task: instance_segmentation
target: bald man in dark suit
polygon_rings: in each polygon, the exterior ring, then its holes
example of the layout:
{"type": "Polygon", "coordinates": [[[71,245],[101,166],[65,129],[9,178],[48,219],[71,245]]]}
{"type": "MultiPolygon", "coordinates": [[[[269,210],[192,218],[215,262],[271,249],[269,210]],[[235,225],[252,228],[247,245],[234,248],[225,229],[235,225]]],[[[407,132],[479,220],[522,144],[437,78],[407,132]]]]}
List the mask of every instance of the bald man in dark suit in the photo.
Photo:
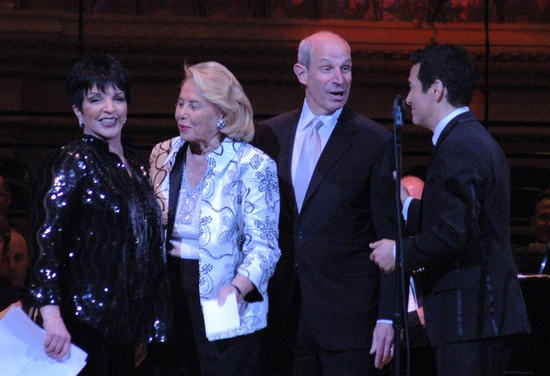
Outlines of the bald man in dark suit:
{"type": "Polygon", "coordinates": [[[395,204],[391,160],[392,152],[391,134],[375,122],[353,112],[346,104],[350,90],[352,65],[349,44],[338,35],[328,32],[318,32],[301,41],[294,72],[305,90],[305,100],[301,108],[268,120],[258,126],[255,143],[277,161],[281,193],[280,244],[282,255],[269,285],[270,307],[266,332],[262,340],[263,370],[265,374],[293,375],[374,375],[374,366],[381,368],[392,359],[394,300],[394,277],[382,273],[370,259],[369,242],[395,234],[395,204]],[[298,187],[307,174],[301,167],[300,157],[309,150],[302,149],[308,136],[308,130],[314,121],[318,132],[320,154],[306,190],[299,194],[298,187]],[[293,345],[296,345],[294,363],[291,367],[293,345]]]}

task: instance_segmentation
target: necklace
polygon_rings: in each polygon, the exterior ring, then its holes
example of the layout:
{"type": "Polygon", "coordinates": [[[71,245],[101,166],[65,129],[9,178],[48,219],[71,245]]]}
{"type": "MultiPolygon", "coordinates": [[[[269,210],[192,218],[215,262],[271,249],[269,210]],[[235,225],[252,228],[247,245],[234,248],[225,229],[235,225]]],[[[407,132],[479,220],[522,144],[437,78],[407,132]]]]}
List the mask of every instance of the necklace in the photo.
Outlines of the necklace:
{"type": "Polygon", "coordinates": [[[197,201],[201,198],[204,185],[205,178],[204,176],[194,190],[191,190],[186,176],[185,162],[183,165],[182,182],[179,196],[177,213],[175,221],[176,224],[190,225],[197,205],[197,201]]]}

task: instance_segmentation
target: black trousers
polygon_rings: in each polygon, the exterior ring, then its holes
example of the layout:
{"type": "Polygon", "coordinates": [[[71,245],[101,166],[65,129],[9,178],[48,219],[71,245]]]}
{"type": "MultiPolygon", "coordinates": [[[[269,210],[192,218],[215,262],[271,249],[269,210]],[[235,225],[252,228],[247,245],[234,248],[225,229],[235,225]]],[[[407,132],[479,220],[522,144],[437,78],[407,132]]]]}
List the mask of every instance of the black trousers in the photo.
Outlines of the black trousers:
{"type": "Polygon", "coordinates": [[[259,354],[260,332],[242,336],[211,342],[206,337],[199,292],[199,260],[182,259],[169,256],[167,265],[170,282],[174,312],[174,329],[169,343],[156,345],[157,362],[162,370],[158,373],[162,375],[209,376],[234,376],[259,375],[259,354]]]}
{"type": "Polygon", "coordinates": [[[298,324],[300,315],[301,295],[299,284],[297,282],[291,292],[284,291],[275,285],[268,290],[270,301],[268,315],[268,326],[262,332],[260,351],[260,365],[263,376],[274,376],[293,375],[294,357],[298,324]]]}
{"type": "Polygon", "coordinates": [[[135,365],[135,354],[136,344],[118,345],[109,345],[101,333],[89,326],[75,321],[66,321],[65,323],[71,336],[71,342],[85,351],[88,355],[86,359],[86,365],[79,374],[81,376],[115,376],[124,375],[130,376],[135,375],[136,370],[135,365]]]}
{"type": "Polygon", "coordinates": [[[374,366],[374,356],[370,354],[370,348],[364,348],[333,350],[325,349],[319,345],[312,335],[307,318],[307,313],[302,312],[300,319],[298,330],[297,345],[295,353],[293,376],[298,376],[370,376],[380,374],[374,366]]]}
{"type": "Polygon", "coordinates": [[[517,339],[515,336],[506,336],[502,337],[488,338],[474,341],[462,342],[441,345],[436,347],[435,350],[438,375],[453,376],[501,376],[505,375],[506,369],[511,357],[513,347],[517,339]]]}

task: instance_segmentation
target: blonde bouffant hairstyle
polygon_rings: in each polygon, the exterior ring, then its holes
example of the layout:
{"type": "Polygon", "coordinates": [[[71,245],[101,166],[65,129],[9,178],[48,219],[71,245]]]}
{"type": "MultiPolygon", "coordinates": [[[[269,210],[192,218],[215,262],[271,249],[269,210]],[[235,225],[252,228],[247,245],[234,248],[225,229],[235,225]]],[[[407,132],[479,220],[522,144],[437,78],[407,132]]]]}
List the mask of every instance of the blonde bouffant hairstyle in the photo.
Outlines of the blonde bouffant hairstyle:
{"type": "Polygon", "coordinates": [[[210,61],[184,67],[185,71],[185,76],[182,85],[188,80],[193,78],[203,97],[222,112],[225,121],[225,125],[220,131],[229,138],[234,140],[248,142],[252,140],[254,136],[254,132],[253,113],[251,104],[244,92],[243,88],[233,74],[224,66],[218,62],[210,61]]]}

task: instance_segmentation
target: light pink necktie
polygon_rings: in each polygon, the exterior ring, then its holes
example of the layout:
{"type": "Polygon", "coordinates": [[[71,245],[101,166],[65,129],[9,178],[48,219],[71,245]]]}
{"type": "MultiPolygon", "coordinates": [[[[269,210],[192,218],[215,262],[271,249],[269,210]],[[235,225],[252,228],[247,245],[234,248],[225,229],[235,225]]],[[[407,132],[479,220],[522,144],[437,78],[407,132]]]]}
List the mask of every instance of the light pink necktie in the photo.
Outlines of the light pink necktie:
{"type": "Polygon", "coordinates": [[[304,129],[305,133],[297,166],[294,186],[298,211],[301,211],[302,205],[314,170],[321,152],[321,140],[318,131],[323,124],[321,120],[315,117],[304,129]]]}

